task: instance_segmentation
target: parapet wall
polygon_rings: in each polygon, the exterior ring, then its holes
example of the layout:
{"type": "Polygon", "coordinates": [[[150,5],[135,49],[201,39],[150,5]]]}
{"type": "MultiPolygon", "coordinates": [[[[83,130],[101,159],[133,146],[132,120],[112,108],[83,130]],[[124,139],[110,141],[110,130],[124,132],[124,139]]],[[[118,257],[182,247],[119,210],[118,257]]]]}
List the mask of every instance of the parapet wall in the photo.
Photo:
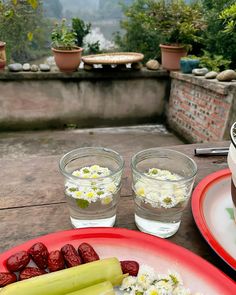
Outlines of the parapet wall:
{"type": "Polygon", "coordinates": [[[100,70],[88,71],[83,70],[70,74],[53,71],[47,73],[39,72],[25,72],[13,73],[6,71],[0,73],[0,131],[7,130],[28,130],[72,127],[86,127],[113,126],[144,123],[165,123],[166,117],[168,126],[188,142],[202,142],[223,140],[229,138],[229,130],[232,123],[236,121],[236,82],[220,82],[177,72],[171,72],[171,74],[164,70],[152,71],[145,69],[139,71],[129,70],[100,70]]]}
{"type": "Polygon", "coordinates": [[[81,127],[107,126],[125,124],[147,123],[161,121],[164,113],[165,100],[169,95],[169,74],[165,71],[151,71],[143,69],[139,71],[130,70],[122,71],[100,71],[87,72],[83,70],[70,74],[63,73],[56,71],[46,73],[40,72],[35,73],[29,72],[22,72],[14,73],[6,71],[0,73],[0,130],[18,130],[22,129],[27,130],[47,128],[62,128],[71,124],[81,127]]]}
{"type": "Polygon", "coordinates": [[[175,131],[190,142],[198,142],[217,141],[225,139],[229,139],[229,130],[232,123],[236,121],[236,82],[219,82],[216,80],[208,80],[203,77],[197,77],[192,75],[184,74],[177,72],[171,72],[171,89],[168,108],[168,124],[171,129],[175,131]]]}

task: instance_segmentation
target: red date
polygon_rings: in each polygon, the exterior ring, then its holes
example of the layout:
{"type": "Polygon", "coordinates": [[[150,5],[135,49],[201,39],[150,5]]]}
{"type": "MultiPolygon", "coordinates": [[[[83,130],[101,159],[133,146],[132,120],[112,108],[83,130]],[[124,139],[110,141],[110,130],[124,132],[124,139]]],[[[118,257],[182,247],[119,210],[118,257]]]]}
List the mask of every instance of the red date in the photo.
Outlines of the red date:
{"type": "Polygon", "coordinates": [[[40,269],[44,269],[47,268],[48,264],[48,254],[49,254],[47,249],[45,245],[44,244],[39,242],[39,243],[34,244],[28,251],[28,252],[32,258],[32,259],[35,263],[40,269]]]}
{"type": "Polygon", "coordinates": [[[78,253],[74,247],[74,246],[70,244],[66,244],[66,245],[62,247],[61,251],[63,255],[65,262],[68,268],[82,264],[82,260],[78,253]]]}
{"type": "Polygon", "coordinates": [[[3,287],[9,284],[13,283],[17,281],[17,278],[15,274],[13,273],[0,273],[0,287],[3,287]]]}
{"type": "Polygon", "coordinates": [[[6,262],[7,269],[11,272],[16,272],[21,270],[26,267],[30,260],[30,257],[26,251],[20,251],[22,252],[18,252],[8,258],[6,262]]]}
{"type": "Polygon", "coordinates": [[[50,272],[52,272],[64,269],[64,259],[62,254],[61,251],[57,250],[49,253],[48,260],[48,268],[50,272]]]}
{"type": "Polygon", "coordinates": [[[128,261],[120,261],[123,274],[127,274],[127,273],[132,276],[137,276],[139,269],[139,264],[135,261],[130,261],[126,260],[128,261]]]}
{"type": "Polygon", "coordinates": [[[82,243],[78,248],[78,251],[84,263],[92,262],[100,259],[98,255],[94,249],[90,244],[86,243],[82,243]]]}
{"type": "Polygon", "coordinates": [[[43,270],[35,267],[26,267],[25,269],[20,272],[19,277],[20,280],[23,280],[38,276],[45,274],[46,274],[46,271],[43,270]]]}

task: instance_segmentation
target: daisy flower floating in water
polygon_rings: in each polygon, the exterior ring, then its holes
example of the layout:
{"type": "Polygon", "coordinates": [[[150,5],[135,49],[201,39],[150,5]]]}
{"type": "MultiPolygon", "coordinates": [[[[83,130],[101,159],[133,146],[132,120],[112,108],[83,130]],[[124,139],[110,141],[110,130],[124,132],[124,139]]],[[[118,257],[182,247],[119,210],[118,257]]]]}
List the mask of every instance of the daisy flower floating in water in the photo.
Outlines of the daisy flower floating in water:
{"type": "Polygon", "coordinates": [[[124,295],[204,295],[199,293],[192,293],[189,289],[184,286],[183,281],[181,277],[177,272],[173,271],[169,271],[168,274],[157,274],[154,269],[148,266],[145,265],[141,266],[137,277],[129,276],[124,279],[120,288],[121,291],[124,291],[124,295]]]}
{"type": "Polygon", "coordinates": [[[188,198],[188,191],[187,185],[176,182],[184,179],[180,175],[173,173],[169,171],[156,168],[152,168],[143,174],[149,178],[143,177],[139,178],[135,184],[133,188],[136,195],[140,198],[146,203],[151,205],[153,208],[158,207],[167,209],[175,207],[180,203],[185,202],[188,198]]]}
{"type": "Polygon", "coordinates": [[[113,198],[113,194],[117,193],[119,186],[115,182],[113,178],[109,177],[113,171],[106,167],[102,167],[98,165],[93,165],[91,166],[87,166],[82,168],[78,170],[73,171],[72,176],[78,177],[78,181],[67,181],[65,185],[66,193],[69,197],[76,199],[76,203],[82,208],[86,208],[91,203],[97,202],[99,200],[102,205],[107,205],[111,203],[113,198]],[[79,180],[79,178],[83,178],[83,180],[79,180]]]}

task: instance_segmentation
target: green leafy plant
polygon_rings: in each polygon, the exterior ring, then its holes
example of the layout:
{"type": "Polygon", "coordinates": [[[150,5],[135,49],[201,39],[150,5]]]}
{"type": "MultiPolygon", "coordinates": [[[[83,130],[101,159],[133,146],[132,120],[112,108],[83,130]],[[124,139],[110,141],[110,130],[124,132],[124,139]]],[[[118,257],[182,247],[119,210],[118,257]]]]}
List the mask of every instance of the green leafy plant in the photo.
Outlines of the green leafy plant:
{"type": "Polygon", "coordinates": [[[76,34],[76,43],[79,47],[83,46],[83,41],[84,37],[90,33],[91,29],[91,25],[90,23],[86,24],[85,23],[82,19],[77,18],[73,18],[72,21],[72,27],[74,31],[76,34]]]}
{"type": "Polygon", "coordinates": [[[201,35],[206,26],[201,5],[197,2],[192,4],[188,4],[183,0],[135,0],[131,6],[123,6],[123,10],[126,17],[125,19],[121,21],[121,28],[127,32],[124,34],[117,34],[115,37],[116,44],[123,50],[139,51],[143,53],[147,59],[160,57],[160,52],[158,46],[160,43],[167,44],[179,44],[184,45],[189,49],[197,43],[201,43],[202,41],[201,35]]]}
{"type": "Polygon", "coordinates": [[[222,70],[227,69],[231,61],[226,59],[221,55],[215,55],[208,52],[204,50],[203,53],[204,53],[200,58],[200,66],[205,67],[209,70],[218,72],[222,70]]]}
{"type": "Polygon", "coordinates": [[[236,31],[236,3],[235,3],[228,7],[227,7],[220,13],[219,18],[221,20],[223,20],[224,26],[224,32],[228,34],[231,34],[236,31]]]}
{"type": "Polygon", "coordinates": [[[149,22],[147,22],[151,16],[148,15],[147,6],[147,0],[136,0],[129,6],[123,5],[122,9],[125,17],[120,23],[121,27],[125,34],[117,32],[114,37],[116,45],[118,46],[120,51],[128,51],[139,52],[143,53],[146,61],[150,59],[160,58],[160,51],[158,45],[161,41],[161,35],[157,32],[149,28],[149,22]]]}
{"type": "Polygon", "coordinates": [[[187,55],[186,57],[182,57],[181,60],[196,60],[196,59],[200,60],[200,58],[194,55],[187,55]]]}
{"type": "Polygon", "coordinates": [[[191,48],[193,42],[201,42],[201,31],[205,28],[206,24],[204,20],[202,10],[200,4],[197,2],[188,4],[183,0],[171,0],[167,1],[163,0],[157,1],[149,1],[149,10],[148,14],[152,16],[149,21],[150,29],[154,29],[156,32],[161,34],[163,39],[163,43],[168,44],[181,44],[191,48]]]}
{"type": "Polygon", "coordinates": [[[76,43],[76,38],[77,36],[73,29],[69,27],[66,23],[66,19],[64,19],[60,22],[62,23],[56,23],[54,28],[51,34],[52,44],[53,47],[57,49],[67,50],[71,50],[77,48],[76,43]]]}
{"type": "Polygon", "coordinates": [[[209,0],[202,0],[203,6],[205,13],[205,18],[207,23],[207,27],[203,34],[203,44],[205,49],[213,54],[218,55],[222,55],[226,59],[231,60],[231,66],[232,68],[236,67],[236,33],[235,26],[233,30],[232,21],[234,18],[234,14],[235,0],[219,0],[215,1],[209,0]]]}
{"type": "Polygon", "coordinates": [[[7,42],[7,61],[24,62],[45,56],[50,51],[46,46],[49,39],[49,35],[47,31],[50,24],[48,20],[43,17],[43,5],[41,0],[10,0],[6,1],[0,0],[0,40],[7,42]]]}
{"type": "Polygon", "coordinates": [[[97,54],[101,52],[100,47],[100,43],[101,42],[97,41],[93,43],[87,43],[87,48],[88,54],[97,54]]]}

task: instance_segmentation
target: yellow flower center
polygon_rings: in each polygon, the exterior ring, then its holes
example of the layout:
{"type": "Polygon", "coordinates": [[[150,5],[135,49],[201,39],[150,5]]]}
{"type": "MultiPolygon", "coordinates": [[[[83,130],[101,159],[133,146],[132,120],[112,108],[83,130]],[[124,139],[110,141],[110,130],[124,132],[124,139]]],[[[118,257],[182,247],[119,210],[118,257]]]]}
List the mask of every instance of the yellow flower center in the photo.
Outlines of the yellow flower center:
{"type": "Polygon", "coordinates": [[[85,195],[89,198],[93,198],[94,196],[94,192],[89,192],[85,195]]]}
{"type": "Polygon", "coordinates": [[[138,196],[140,196],[144,197],[145,195],[145,193],[144,188],[139,188],[137,191],[138,196]]]}
{"type": "Polygon", "coordinates": [[[80,191],[76,191],[75,193],[77,197],[81,197],[82,196],[82,192],[80,191]]]}

